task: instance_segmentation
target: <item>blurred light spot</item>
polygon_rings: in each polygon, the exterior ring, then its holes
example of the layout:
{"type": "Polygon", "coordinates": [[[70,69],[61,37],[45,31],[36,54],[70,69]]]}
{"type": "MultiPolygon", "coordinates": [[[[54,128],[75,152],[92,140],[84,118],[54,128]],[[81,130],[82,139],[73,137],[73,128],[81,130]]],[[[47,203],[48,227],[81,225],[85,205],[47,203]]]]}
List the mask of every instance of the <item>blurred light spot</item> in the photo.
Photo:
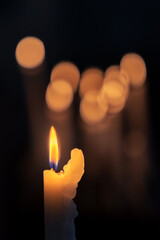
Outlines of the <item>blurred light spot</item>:
{"type": "Polygon", "coordinates": [[[105,118],[106,112],[107,110],[105,111],[100,107],[97,100],[98,92],[98,91],[91,90],[86,93],[82,99],[80,105],[80,114],[83,120],[88,123],[91,124],[97,123],[101,121],[105,118]]]}
{"type": "Polygon", "coordinates": [[[82,74],[80,82],[79,90],[79,94],[82,98],[87,92],[87,91],[92,90],[99,90],[101,88],[103,81],[103,71],[97,68],[90,68],[86,70],[82,73],[82,74]]]}
{"type": "Polygon", "coordinates": [[[113,65],[109,67],[106,69],[106,70],[104,75],[106,79],[109,78],[117,78],[119,74],[119,69],[120,71],[119,65],[113,65]]]}
{"type": "Polygon", "coordinates": [[[143,59],[140,55],[134,53],[130,53],[123,56],[120,63],[120,69],[124,71],[128,74],[130,82],[133,87],[137,87],[142,86],[146,79],[146,67],[145,63],[143,59]]]}
{"type": "Polygon", "coordinates": [[[123,84],[123,85],[125,89],[126,100],[127,100],[129,93],[130,88],[129,84],[130,84],[128,75],[125,71],[121,70],[120,69],[118,65],[114,65],[112,66],[111,66],[106,70],[104,80],[104,84],[109,81],[117,81],[123,84]]]}
{"type": "Polygon", "coordinates": [[[72,87],[75,93],[78,87],[80,77],[80,73],[79,70],[76,65],[70,62],[61,62],[54,66],[54,68],[52,70],[50,78],[51,83],[52,82],[59,79],[63,79],[67,81],[72,87]]]}
{"type": "Polygon", "coordinates": [[[111,80],[104,83],[102,88],[100,92],[101,104],[103,101],[104,105],[107,101],[109,106],[108,113],[113,114],[117,113],[123,109],[125,105],[126,97],[126,93],[125,86],[120,82],[115,80],[111,80]]]}
{"type": "Polygon", "coordinates": [[[30,69],[35,68],[41,65],[44,60],[45,56],[45,50],[43,42],[39,39],[35,37],[25,37],[19,42],[16,48],[16,52],[15,53],[16,59],[19,65],[22,67],[30,69]]]}
{"type": "Polygon", "coordinates": [[[65,110],[71,105],[73,97],[73,91],[71,85],[67,82],[64,80],[60,79],[56,81],[54,81],[48,85],[46,92],[46,102],[48,106],[50,109],[55,111],[60,112],[65,110]]]}
{"type": "Polygon", "coordinates": [[[133,131],[129,132],[125,138],[124,143],[124,150],[125,154],[129,157],[135,158],[140,156],[146,151],[147,147],[147,140],[145,134],[141,131],[135,130],[131,130],[133,131]]]}

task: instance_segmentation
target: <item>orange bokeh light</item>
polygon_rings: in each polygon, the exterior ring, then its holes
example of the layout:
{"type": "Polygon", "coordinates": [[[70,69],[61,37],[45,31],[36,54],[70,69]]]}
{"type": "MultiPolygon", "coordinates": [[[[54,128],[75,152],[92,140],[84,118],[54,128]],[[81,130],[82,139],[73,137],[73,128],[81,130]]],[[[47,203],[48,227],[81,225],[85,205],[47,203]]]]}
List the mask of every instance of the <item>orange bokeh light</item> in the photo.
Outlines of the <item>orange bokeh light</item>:
{"type": "Polygon", "coordinates": [[[51,168],[57,169],[58,165],[58,163],[60,155],[58,144],[58,141],[56,131],[54,127],[52,126],[50,130],[49,139],[49,163],[51,168]]]}
{"type": "Polygon", "coordinates": [[[102,87],[103,81],[103,75],[104,75],[102,70],[98,68],[92,67],[94,68],[89,68],[87,69],[81,74],[81,78],[79,88],[79,93],[80,97],[83,97],[88,91],[93,90],[98,90],[102,87]]]}
{"type": "Polygon", "coordinates": [[[15,53],[16,59],[19,65],[24,68],[31,69],[35,68],[41,65],[44,60],[45,56],[45,50],[43,42],[39,39],[35,37],[31,36],[30,36],[22,39],[18,44],[16,48],[16,52],[15,53]]]}
{"type": "Polygon", "coordinates": [[[59,112],[66,111],[64,110],[68,109],[72,102],[73,98],[73,91],[71,85],[66,81],[62,79],[59,79],[59,80],[51,82],[48,86],[46,92],[46,103],[49,108],[54,111],[59,112]]]}
{"type": "Polygon", "coordinates": [[[50,81],[53,82],[60,79],[63,79],[69,83],[72,87],[75,93],[78,87],[80,77],[80,73],[78,67],[74,64],[71,62],[65,62],[65,61],[57,64],[53,67],[50,78],[50,81]]]}
{"type": "Polygon", "coordinates": [[[80,105],[80,114],[82,118],[85,122],[89,124],[93,124],[101,122],[105,117],[107,113],[108,107],[108,105],[104,105],[106,106],[104,107],[99,104],[98,97],[99,92],[97,91],[91,90],[87,92],[82,99],[80,105]]]}
{"type": "Polygon", "coordinates": [[[132,86],[133,87],[139,87],[143,85],[146,79],[147,72],[145,63],[143,59],[140,55],[133,53],[129,53],[125,55],[124,55],[121,60],[120,65],[120,69],[124,71],[128,74],[130,83],[132,86]]]}

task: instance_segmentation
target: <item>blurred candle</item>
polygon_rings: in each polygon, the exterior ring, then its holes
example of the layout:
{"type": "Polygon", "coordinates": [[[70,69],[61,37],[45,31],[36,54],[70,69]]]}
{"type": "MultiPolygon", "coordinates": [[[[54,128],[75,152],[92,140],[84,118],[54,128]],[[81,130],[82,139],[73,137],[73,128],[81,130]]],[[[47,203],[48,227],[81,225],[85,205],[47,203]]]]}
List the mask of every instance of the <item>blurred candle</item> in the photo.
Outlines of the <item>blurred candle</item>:
{"type": "Polygon", "coordinates": [[[43,42],[39,39],[35,37],[31,36],[30,36],[22,39],[18,44],[16,48],[16,52],[15,53],[17,62],[21,67],[29,69],[35,68],[41,65],[44,60],[45,56],[45,50],[43,42]]]}
{"type": "Polygon", "coordinates": [[[72,103],[73,97],[73,91],[71,85],[66,81],[62,79],[58,79],[58,80],[51,82],[48,86],[46,92],[46,102],[49,108],[52,110],[59,112],[66,110],[70,105],[72,103]]]}
{"type": "Polygon", "coordinates": [[[130,82],[133,87],[137,87],[142,86],[146,79],[146,72],[147,72],[145,63],[143,59],[140,55],[134,53],[131,53],[124,55],[121,60],[120,65],[120,69],[125,71],[128,74],[130,82]]]}
{"type": "Polygon", "coordinates": [[[105,105],[101,104],[100,106],[98,97],[99,95],[99,91],[98,91],[91,90],[87,92],[83,97],[80,104],[80,114],[82,118],[86,123],[90,124],[94,124],[99,122],[103,120],[105,117],[108,110],[108,107],[107,102],[105,105]]]}
{"type": "Polygon", "coordinates": [[[114,80],[109,80],[111,81],[104,82],[103,86],[100,93],[100,102],[105,104],[106,101],[109,106],[108,111],[108,113],[113,114],[117,113],[122,110],[125,105],[126,97],[126,91],[125,87],[121,82],[114,80]]]}
{"type": "Polygon", "coordinates": [[[86,93],[90,90],[99,90],[101,87],[103,83],[103,71],[101,69],[97,68],[90,68],[86,70],[82,73],[82,75],[80,80],[79,93],[80,97],[83,97],[85,94],[86,93]]]}
{"type": "Polygon", "coordinates": [[[119,74],[119,69],[120,71],[119,65],[113,65],[109,67],[108,67],[105,72],[104,75],[106,79],[106,77],[113,78],[114,78],[118,76],[119,74]]]}
{"type": "Polygon", "coordinates": [[[43,170],[44,192],[44,200],[45,222],[45,240],[49,240],[53,239],[58,240],[71,239],[69,240],[75,239],[74,219],[77,215],[76,207],[72,200],[75,197],[77,185],[81,178],[84,172],[84,157],[82,151],[78,149],[73,149],[71,152],[71,158],[68,162],[63,168],[63,170],[58,173],[54,172],[56,171],[58,165],[59,155],[58,143],[55,129],[51,126],[50,135],[50,144],[49,148],[50,148],[49,154],[50,164],[51,170],[43,170]]]}
{"type": "Polygon", "coordinates": [[[69,83],[72,87],[75,93],[78,87],[80,77],[80,73],[78,67],[74,64],[70,62],[60,62],[53,67],[50,78],[50,81],[53,82],[56,80],[63,79],[69,83]]]}
{"type": "Polygon", "coordinates": [[[129,94],[130,86],[129,77],[127,73],[117,65],[112,65],[114,66],[111,66],[105,71],[104,84],[109,81],[113,81],[111,80],[117,81],[123,84],[124,88],[125,88],[126,96],[126,101],[127,99],[129,94]]]}

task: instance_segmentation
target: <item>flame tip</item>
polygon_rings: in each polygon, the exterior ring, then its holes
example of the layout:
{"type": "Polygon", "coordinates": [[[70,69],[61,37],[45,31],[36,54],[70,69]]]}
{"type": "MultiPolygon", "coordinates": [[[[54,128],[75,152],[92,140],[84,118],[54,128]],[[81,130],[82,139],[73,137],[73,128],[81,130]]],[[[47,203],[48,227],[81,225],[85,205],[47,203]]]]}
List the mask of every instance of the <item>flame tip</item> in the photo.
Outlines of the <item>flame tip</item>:
{"type": "Polygon", "coordinates": [[[50,130],[49,139],[49,161],[50,167],[54,169],[55,170],[57,169],[58,165],[59,156],[58,141],[56,131],[54,127],[55,126],[51,126],[50,130]]]}

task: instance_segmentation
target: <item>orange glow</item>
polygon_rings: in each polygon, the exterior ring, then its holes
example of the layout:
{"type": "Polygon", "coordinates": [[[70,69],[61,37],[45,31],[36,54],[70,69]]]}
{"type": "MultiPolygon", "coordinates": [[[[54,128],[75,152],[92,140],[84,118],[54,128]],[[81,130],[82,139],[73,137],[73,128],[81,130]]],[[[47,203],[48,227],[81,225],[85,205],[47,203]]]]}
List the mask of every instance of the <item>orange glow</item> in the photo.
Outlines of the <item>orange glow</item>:
{"type": "Polygon", "coordinates": [[[82,99],[80,105],[80,114],[82,118],[85,122],[89,124],[93,124],[101,122],[105,117],[108,109],[108,105],[107,105],[104,107],[99,104],[98,97],[99,92],[97,91],[91,90],[87,92],[82,99]]]}
{"type": "Polygon", "coordinates": [[[79,94],[82,98],[89,90],[99,90],[101,87],[103,83],[103,71],[101,69],[97,68],[89,68],[87,69],[82,73],[80,83],[79,90],[79,94]]]}
{"type": "Polygon", "coordinates": [[[120,104],[125,101],[125,89],[124,85],[120,82],[113,80],[106,82],[103,86],[102,91],[104,95],[107,99],[109,103],[110,104],[116,106],[120,104]]]}
{"type": "Polygon", "coordinates": [[[49,159],[50,167],[56,169],[57,169],[58,165],[59,158],[59,154],[58,141],[56,131],[54,127],[52,126],[50,130],[49,139],[49,159]]]}
{"type": "Polygon", "coordinates": [[[72,102],[73,98],[73,91],[71,85],[66,81],[62,79],[61,79],[54,81],[49,84],[46,91],[46,102],[48,107],[52,110],[57,112],[61,112],[66,110],[67,109],[68,109],[72,102]]]}
{"type": "Polygon", "coordinates": [[[125,93],[126,99],[127,100],[129,94],[130,86],[129,77],[127,73],[122,69],[120,70],[119,66],[118,65],[114,65],[107,68],[107,69],[105,73],[104,82],[104,84],[109,81],[115,81],[119,82],[123,85],[125,89],[125,93]]]}
{"type": "Polygon", "coordinates": [[[35,68],[41,65],[45,57],[45,50],[43,42],[39,39],[35,37],[25,37],[19,42],[16,48],[16,52],[15,53],[16,59],[19,65],[25,68],[30,69],[35,68]]]}
{"type": "Polygon", "coordinates": [[[113,65],[109,67],[106,69],[106,70],[104,75],[106,79],[111,78],[117,78],[119,74],[119,70],[120,70],[118,65],[113,65]]]}
{"type": "Polygon", "coordinates": [[[145,63],[143,59],[140,55],[134,53],[130,53],[123,56],[120,63],[120,69],[124,71],[128,74],[130,83],[134,87],[138,87],[142,86],[146,79],[146,67],[145,63]]]}
{"type": "Polygon", "coordinates": [[[109,80],[106,82],[104,82],[103,86],[100,92],[100,105],[105,106],[106,102],[108,105],[108,113],[111,114],[115,114],[122,110],[124,108],[126,100],[126,89],[124,85],[119,81],[115,80],[109,80]]]}
{"type": "Polygon", "coordinates": [[[78,67],[74,64],[70,62],[60,62],[53,67],[50,78],[50,81],[53,82],[56,80],[62,79],[68,82],[72,87],[75,93],[78,87],[80,77],[80,73],[78,67]]]}

